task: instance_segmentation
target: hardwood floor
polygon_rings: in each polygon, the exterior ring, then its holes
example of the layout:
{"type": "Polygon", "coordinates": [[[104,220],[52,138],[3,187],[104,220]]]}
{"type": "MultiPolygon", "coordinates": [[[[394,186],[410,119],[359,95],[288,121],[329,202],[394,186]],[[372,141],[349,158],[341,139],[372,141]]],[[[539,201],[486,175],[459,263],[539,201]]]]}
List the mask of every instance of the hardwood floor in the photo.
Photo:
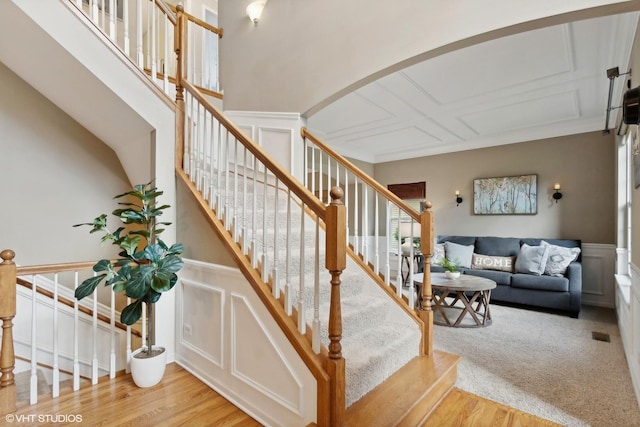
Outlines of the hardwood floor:
{"type": "MultiPolygon", "coordinates": [[[[115,380],[103,379],[95,387],[85,386],[75,393],[69,389],[61,389],[60,397],[56,399],[46,396],[41,397],[37,405],[30,406],[24,402],[18,404],[18,411],[10,411],[11,420],[2,415],[0,425],[27,426],[76,426],[80,424],[94,426],[243,426],[257,426],[261,425],[181,367],[174,363],[168,366],[162,381],[159,385],[147,389],[138,388],[127,374],[118,375],[115,380]]],[[[473,426],[502,427],[556,427],[556,424],[454,388],[425,420],[402,421],[400,425],[411,427],[425,426],[432,427],[473,426]]],[[[390,418],[382,422],[385,405],[381,404],[371,425],[398,426],[397,422],[390,418]]],[[[347,418],[347,425],[357,427],[366,426],[353,418],[347,418]]]]}
{"type": "MultiPolygon", "coordinates": [[[[94,387],[88,386],[75,393],[69,389],[60,391],[60,398],[43,397],[36,405],[30,406],[20,405],[17,411],[13,413],[15,426],[49,425],[47,422],[40,423],[38,417],[43,415],[62,416],[63,420],[54,420],[50,425],[61,426],[76,426],[81,423],[74,422],[75,415],[82,417],[82,425],[99,426],[258,426],[261,425],[229,402],[205,384],[176,364],[168,364],[162,383],[150,388],[138,388],[129,375],[123,374],[112,380],[105,378],[94,387]],[[65,415],[69,422],[64,422],[65,415]]],[[[5,417],[0,424],[4,425],[5,417]]]]}
{"type": "Polygon", "coordinates": [[[443,400],[421,426],[453,427],[472,426],[503,427],[553,427],[561,425],[555,423],[512,408],[454,388],[443,400]]]}

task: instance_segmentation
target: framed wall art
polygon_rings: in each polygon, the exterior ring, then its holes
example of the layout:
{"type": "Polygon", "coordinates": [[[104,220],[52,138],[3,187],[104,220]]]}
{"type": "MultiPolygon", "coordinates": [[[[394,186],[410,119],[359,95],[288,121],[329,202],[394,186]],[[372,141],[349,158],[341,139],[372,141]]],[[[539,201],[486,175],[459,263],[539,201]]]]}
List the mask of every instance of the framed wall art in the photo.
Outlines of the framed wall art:
{"type": "Polygon", "coordinates": [[[528,215],[537,214],[537,174],[503,177],[474,179],[474,214],[479,215],[498,215],[502,214],[515,215],[521,214],[528,215]]]}

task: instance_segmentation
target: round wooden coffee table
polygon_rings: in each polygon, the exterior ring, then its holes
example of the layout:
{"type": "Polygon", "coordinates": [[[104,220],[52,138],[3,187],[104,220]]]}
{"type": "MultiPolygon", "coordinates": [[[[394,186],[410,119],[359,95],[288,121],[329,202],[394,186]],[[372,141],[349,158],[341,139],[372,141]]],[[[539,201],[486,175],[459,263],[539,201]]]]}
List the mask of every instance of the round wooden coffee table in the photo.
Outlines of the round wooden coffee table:
{"type": "MultiPolygon", "coordinates": [[[[491,290],[496,288],[496,283],[490,279],[469,275],[462,275],[456,279],[447,279],[443,273],[431,273],[434,320],[434,324],[456,327],[477,327],[489,325],[491,321],[490,305],[489,307],[491,290]],[[470,319],[464,319],[468,313],[470,319]],[[453,322],[449,319],[455,319],[453,322]]],[[[423,273],[413,275],[414,284],[420,286],[423,280],[423,273]]]]}

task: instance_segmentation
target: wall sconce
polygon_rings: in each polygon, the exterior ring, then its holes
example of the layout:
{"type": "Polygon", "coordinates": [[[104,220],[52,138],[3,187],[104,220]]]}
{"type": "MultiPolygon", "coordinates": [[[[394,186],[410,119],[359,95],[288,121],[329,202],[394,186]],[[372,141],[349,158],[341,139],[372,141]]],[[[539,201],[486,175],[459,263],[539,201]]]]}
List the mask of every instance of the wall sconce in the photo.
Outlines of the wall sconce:
{"type": "Polygon", "coordinates": [[[258,0],[249,4],[246,9],[246,13],[254,24],[256,27],[258,24],[258,22],[262,14],[264,8],[268,0],[258,0]]]}
{"type": "Polygon", "coordinates": [[[460,206],[458,205],[463,202],[463,198],[460,195],[460,191],[458,190],[455,191],[456,199],[456,206],[460,206]]]}
{"type": "Polygon", "coordinates": [[[560,191],[561,187],[559,183],[556,183],[554,186],[554,190],[555,190],[554,194],[552,196],[556,203],[563,197],[563,195],[560,191]]]}

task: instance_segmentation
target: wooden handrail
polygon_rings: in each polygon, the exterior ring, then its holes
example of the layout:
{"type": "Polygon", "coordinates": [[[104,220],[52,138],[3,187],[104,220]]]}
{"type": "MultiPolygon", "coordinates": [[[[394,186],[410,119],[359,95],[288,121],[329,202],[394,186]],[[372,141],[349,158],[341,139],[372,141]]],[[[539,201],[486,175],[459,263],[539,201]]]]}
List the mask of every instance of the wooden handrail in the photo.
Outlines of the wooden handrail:
{"type": "MultiPolygon", "coordinates": [[[[74,301],[62,296],[58,296],[58,301],[62,304],[71,308],[75,308],[75,303],[74,301]]],[[[36,288],[36,292],[48,298],[53,299],[54,297],[54,293],[46,289],[36,288]]],[[[32,290],[34,285],[30,282],[21,278],[17,278],[17,284],[32,290]]],[[[93,318],[93,310],[87,307],[79,305],[77,310],[93,318]]],[[[101,313],[97,313],[98,320],[104,323],[110,323],[111,321],[109,317],[101,313]]],[[[126,331],[127,325],[115,320],[115,327],[126,331]]],[[[131,330],[132,335],[142,338],[142,332],[132,327],[131,330]]]]}
{"type": "Polygon", "coordinates": [[[306,127],[302,127],[300,131],[302,138],[309,138],[313,143],[317,145],[330,156],[335,160],[340,163],[352,173],[374,189],[399,207],[415,220],[420,222],[420,213],[416,212],[414,209],[393,193],[372,178],[355,165],[310,133],[306,127]]]}
{"type": "MultiPolygon", "coordinates": [[[[219,38],[223,38],[223,29],[215,27],[208,23],[188,13],[183,11],[183,13],[188,20],[214,33],[218,34],[219,38]]],[[[177,6],[167,5],[173,12],[177,14],[177,6]]]]}
{"type": "Polygon", "coordinates": [[[55,264],[26,266],[17,267],[16,272],[18,276],[29,275],[46,274],[66,272],[80,270],[91,270],[96,262],[94,261],[87,261],[83,262],[79,262],[55,264]]]}
{"type": "Polygon", "coordinates": [[[181,84],[185,89],[205,107],[220,123],[224,127],[254,155],[270,171],[307,206],[317,215],[324,220],[326,217],[326,206],[321,203],[308,189],[300,184],[299,181],[286,171],[261,148],[256,144],[250,141],[239,128],[225,117],[222,113],[201,94],[193,84],[183,78],[181,84]]]}
{"type": "MultiPolygon", "coordinates": [[[[198,90],[206,95],[221,99],[224,97],[222,93],[208,89],[198,85],[194,85],[198,90]]],[[[167,77],[169,82],[175,85],[177,81],[176,77],[170,75],[167,77]]],[[[164,80],[164,73],[160,72],[156,72],[156,77],[160,80],[164,80]]],[[[144,72],[149,76],[151,76],[151,70],[145,67],[144,72]]]]}

